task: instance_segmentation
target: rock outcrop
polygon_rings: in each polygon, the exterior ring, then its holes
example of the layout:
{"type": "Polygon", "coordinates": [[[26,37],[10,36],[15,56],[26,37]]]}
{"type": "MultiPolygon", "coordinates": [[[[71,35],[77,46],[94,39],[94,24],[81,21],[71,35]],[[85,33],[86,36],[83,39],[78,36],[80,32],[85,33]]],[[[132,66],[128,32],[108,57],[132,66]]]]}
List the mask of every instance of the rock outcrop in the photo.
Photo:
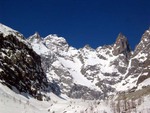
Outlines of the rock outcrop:
{"type": "Polygon", "coordinates": [[[131,51],[127,38],[121,33],[120,33],[117,38],[115,43],[113,47],[113,54],[116,56],[120,54],[124,54],[128,59],[130,57],[130,53],[131,51]]]}
{"type": "Polygon", "coordinates": [[[0,34],[0,76],[1,82],[11,88],[15,87],[21,92],[25,92],[31,94],[32,96],[37,98],[40,94],[39,90],[40,91],[44,90],[47,86],[48,85],[46,76],[41,67],[41,61],[40,56],[39,56],[30,48],[27,45],[20,41],[14,36],[13,35],[9,35],[4,37],[3,34],[0,34]]]}

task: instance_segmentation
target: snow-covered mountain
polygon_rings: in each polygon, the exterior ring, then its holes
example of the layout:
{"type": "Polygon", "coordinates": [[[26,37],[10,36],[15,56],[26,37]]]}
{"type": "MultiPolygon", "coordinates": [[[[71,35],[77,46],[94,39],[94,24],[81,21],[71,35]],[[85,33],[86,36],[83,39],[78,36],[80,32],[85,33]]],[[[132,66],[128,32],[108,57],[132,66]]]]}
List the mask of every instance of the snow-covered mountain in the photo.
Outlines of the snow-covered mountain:
{"type": "MultiPolygon", "coordinates": [[[[50,110],[56,111],[60,113],[61,111],[71,113],[75,112],[80,113],[88,112],[90,113],[94,112],[99,113],[107,112],[112,113],[123,111],[132,111],[136,109],[140,112],[147,113],[141,106],[148,105],[149,101],[146,99],[149,99],[150,83],[150,29],[145,31],[139,43],[134,51],[132,51],[126,37],[120,33],[117,38],[115,44],[102,46],[95,49],[91,48],[89,45],[85,45],[83,48],[77,49],[69,45],[65,39],[56,35],[49,35],[44,38],[42,38],[37,32],[26,40],[21,33],[2,24],[0,24],[0,95],[1,99],[0,106],[4,105],[1,103],[6,103],[5,98],[9,97],[9,105],[15,101],[15,107],[22,103],[21,107],[25,106],[29,109],[29,113],[33,111],[37,113],[39,112],[53,112],[50,110]],[[49,102],[43,102],[43,106],[38,103],[39,102],[33,98],[40,100],[46,100],[49,102]],[[30,99],[31,105],[27,103],[30,99]],[[104,100],[103,102],[99,102],[99,100],[104,100]],[[18,93],[21,97],[17,97],[18,93]],[[142,98],[144,102],[140,102],[142,98]],[[110,109],[103,109],[107,107],[110,109]],[[8,86],[11,89],[7,89],[8,86]],[[113,98],[112,95],[116,95],[113,98]],[[25,100],[24,97],[28,97],[25,100]],[[39,108],[35,107],[39,105],[39,108]],[[95,99],[98,101],[93,101],[95,99]],[[83,103],[79,105],[78,103],[83,103]]],[[[10,111],[2,109],[0,112],[6,111],[10,111]]],[[[150,111],[148,106],[145,110],[150,111]]]]}
{"type": "Polygon", "coordinates": [[[92,99],[97,98],[101,99],[107,97],[107,96],[117,92],[126,90],[126,91],[140,88],[144,84],[145,80],[149,81],[150,65],[149,61],[150,59],[149,55],[150,51],[149,49],[150,33],[149,35],[150,30],[147,30],[143,35],[140,43],[136,47],[135,51],[131,51],[130,46],[127,39],[124,35],[120,33],[117,38],[115,44],[105,46],[101,46],[96,49],[91,48],[89,45],[85,45],[85,47],[77,49],[69,45],[63,37],[59,37],[56,35],[50,35],[42,39],[36,32],[33,36],[31,36],[26,40],[31,44],[33,48],[42,58],[42,65],[45,72],[47,76],[50,81],[56,81],[60,87],[62,94],[66,94],[68,96],[72,98],[77,98],[92,99]]]}
{"type": "MultiPolygon", "coordinates": [[[[26,93],[33,97],[38,99],[39,100],[43,100],[41,99],[45,96],[44,92],[49,92],[51,91],[55,93],[56,91],[52,88],[55,84],[51,82],[50,84],[47,80],[47,79],[46,75],[43,70],[41,64],[41,57],[34,51],[29,43],[25,41],[24,37],[18,32],[4,25],[0,24],[0,83],[6,85],[13,90],[17,90],[21,93],[26,93]]],[[[57,87],[54,88],[57,89],[57,87]]]]}
{"type": "Polygon", "coordinates": [[[123,87],[127,87],[124,89],[132,89],[130,88],[137,89],[135,88],[140,89],[145,86],[150,85],[150,29],[148,30],[146,30],[142,37],[140,42],[136,47],[133,53],[133,54],[130,59],[127,70],[125,76],[122,86],[123,84],[123,87]]]}

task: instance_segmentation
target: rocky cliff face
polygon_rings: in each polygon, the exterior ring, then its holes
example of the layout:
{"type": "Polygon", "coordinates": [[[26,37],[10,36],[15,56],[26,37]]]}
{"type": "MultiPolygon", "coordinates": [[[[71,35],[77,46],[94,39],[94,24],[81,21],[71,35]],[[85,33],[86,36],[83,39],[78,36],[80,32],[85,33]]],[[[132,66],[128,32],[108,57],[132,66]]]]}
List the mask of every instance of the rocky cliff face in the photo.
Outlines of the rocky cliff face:
{"type": "Polygon", "coordinates": [[[113,47],[113,54],[116,56],[120,54],[124,54],[128,59],[130,56],[130,54],[131,50],[128,42],[126,37],[125,37],[121,32],[118,36],[116,41],[113,47]]]}
{"type": "Polygon", "coordinates": [[[13,89],[14,87],[21,92],[24,92],[29,94],[38,99],[42,98],[41,97],[41,92],[46,90],[46,89],[48,86],[48,84],[46,76],[42,68],[41,67],[41,60],[40,56],[35,53],[25,42],[24,44],[23,35],[22,38],[18,37],[17,35],[12,33],[12,32],[16,32],[10,29],[9,31],[8,31],[6,26],[2,25],[1,24],[1,28],[5,29],[5,31],[4,33],[1,29],[0,38],[0,82],[4,84],[13,89]],[[8,33],[7,35],[5,34],[8,33]]]}

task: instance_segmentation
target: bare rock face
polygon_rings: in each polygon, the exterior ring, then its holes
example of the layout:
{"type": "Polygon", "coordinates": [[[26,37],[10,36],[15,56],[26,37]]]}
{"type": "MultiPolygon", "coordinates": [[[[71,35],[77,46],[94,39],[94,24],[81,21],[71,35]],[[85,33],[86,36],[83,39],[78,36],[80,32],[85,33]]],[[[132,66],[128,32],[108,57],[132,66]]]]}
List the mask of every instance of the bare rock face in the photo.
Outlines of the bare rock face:
{"type": "Polygon", "coordinates": [[[74,84],[70,91],[68,95],[69,97],[77,99],[82,99],[80,98],[85,99],[91,100],[98,99],[104,99],[105,98],[104,94],[99,91],[96,91],[89,88],[85,86],[74,84]]]}
{"type": "Polygon", "coordinates": [[[42,99],[38,96],[42,95],[40,93],[40,91],[44,91],[47,86],[48,85],[46,76],[41,67],[41,59],[39,55],[38,55],[30,48],[24,43],[17,38],[16,37],[16,36],[10,34],[10,35],[4,37],[3,34],[0,34],[0,78],[1,82],[11,88],[15,87],[21,92],[29,93],[29,94],[38,99],[42,99]]]}
{"type": "Polygon", "coordinates": [[[128,42],[126,37],[122,34],[120,33],[118,36],[118,37],[113,47],[113,54],[116,56],[120,54],[124,54],[127,58],[129,58],[131,50],[128,42]]]}

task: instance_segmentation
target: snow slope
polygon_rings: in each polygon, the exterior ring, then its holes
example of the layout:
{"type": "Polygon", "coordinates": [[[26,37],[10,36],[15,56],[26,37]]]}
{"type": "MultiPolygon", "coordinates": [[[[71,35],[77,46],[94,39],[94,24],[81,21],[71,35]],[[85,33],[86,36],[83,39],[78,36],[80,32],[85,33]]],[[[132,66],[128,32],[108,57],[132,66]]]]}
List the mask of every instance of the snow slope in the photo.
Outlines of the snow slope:
{"type": "Polygon", "coordinates": [[[49,94],[51,98],[51,100],[47,102],[48,101],[40,101],[36,100],[28,95],[27,94],[28,98],[14,92],[7,87],[1,84],[0,85],[0,113],[38,113],[76,113],[74,112],[79,113],[87,111],[87,113],[91,113],[95,111],[97,113],[102,113],[105,111],[109,113],[112,113],[112,111],[109,105],[106,104],[108,103],[101,101],[91,101],[79,99],[68,99],[70,98],[63,99],[53,94],[54,93],[49,94]]]}
{"type": "MultiPolygon", "coordinates": [[[[55,94],[51,93],[46,95],[50,95],[51,100],[49,101],[40,101],[36,100],[30,96],[25,94],[20,95],[20,94],[17,93],[17,89],[16,92],[14,92],[7,87],[3,85],[0,82],[0,113],[43,113],[115,113],[113,112],[118,113],[117,110],[117,101],[114,99],[117,97],[106,99],[108,100],[91,100],[75,99],[71,99],[67,97],[63,98],[57,97],[55,94]],[[24,96],[22,95],[26,95],[26,97],[24,96]]],[[[150,101],[150,95],[149,95],[139,98],[133,102],[129,101],[128,103],[135,107],[128,109],[129,113],[149,113],[150,111],[150,105],[149,107],[150,101]]],[[[120,110],[123,111],[124,107],[124,101],[120,101],[120,110]]]]}

